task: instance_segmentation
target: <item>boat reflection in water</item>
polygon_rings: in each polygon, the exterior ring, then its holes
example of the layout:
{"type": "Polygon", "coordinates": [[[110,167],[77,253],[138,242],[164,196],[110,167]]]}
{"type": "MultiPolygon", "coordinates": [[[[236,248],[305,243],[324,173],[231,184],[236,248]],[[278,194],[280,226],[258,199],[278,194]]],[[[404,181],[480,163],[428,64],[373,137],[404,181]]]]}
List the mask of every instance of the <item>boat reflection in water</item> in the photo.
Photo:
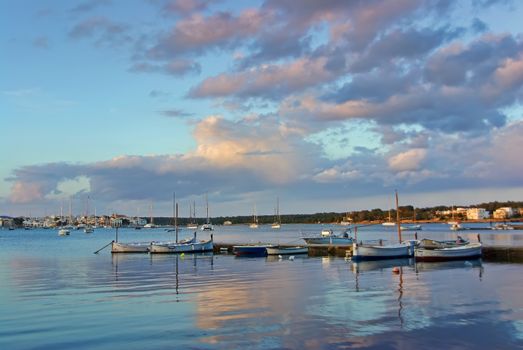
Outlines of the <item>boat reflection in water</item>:
{"type": "Polygon", "coordinates": [[[358,261],[352,261],[351,266],[351,270],[356,273],[376,270],[391,269],[395,267],[412,266],[414,265],[414,259],[410,258],[401,258],[397,259],[380,260],[358,261]]]}
{"type": "Polygon", "coordinates": [[[420,272],[440,270],[454,269],[473,268],[479,268],[481,275],[483,271],[482,261],[480,257],[479,259],[463,260],[444,261],[438,262],[433,262],[417,261],[415,264],[415,269],[416,273],[420,272]]]}

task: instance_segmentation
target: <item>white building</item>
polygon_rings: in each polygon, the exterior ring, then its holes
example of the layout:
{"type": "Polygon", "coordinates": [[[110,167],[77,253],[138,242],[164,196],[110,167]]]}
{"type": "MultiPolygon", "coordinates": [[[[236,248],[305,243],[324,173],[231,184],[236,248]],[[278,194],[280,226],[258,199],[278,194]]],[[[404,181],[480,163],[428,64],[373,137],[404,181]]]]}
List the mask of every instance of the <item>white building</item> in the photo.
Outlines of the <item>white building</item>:
{"type": "Polygon", "coordinates": [[[498,219],[504,219],[512,217],[514,215],[514,211],[512,208],[508,207],[497,208],[493,213],[493,218],[498,219]]]}
{"type": "Polygon", "coordinates": [[[486,219],[490,217],[490,215],[488,211],[483,208],[468,208],[466,212],[467,218],[469,220],[477,220],[486,219]]]}

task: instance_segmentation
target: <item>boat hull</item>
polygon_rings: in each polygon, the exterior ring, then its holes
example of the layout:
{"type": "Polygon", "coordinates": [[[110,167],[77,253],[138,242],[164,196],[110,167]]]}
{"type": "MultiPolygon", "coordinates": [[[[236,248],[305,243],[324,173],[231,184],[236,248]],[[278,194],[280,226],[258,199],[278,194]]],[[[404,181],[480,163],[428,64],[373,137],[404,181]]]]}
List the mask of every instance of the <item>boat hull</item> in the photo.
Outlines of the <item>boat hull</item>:
{"type": "Polygon", "coordinates": [[[274,247],[267,247],[266,250],[268,255],[282,255],[307,254],[308,252],[308,247],[297,246],[295,247],[280,247],[276,246],[274,247]]]}
{"type": "Polygon", "coordinates": [[[418,261],[434,262],[441,261],[457,260],[470,259],[475,259],[481,257],[482,253],[482,243],[471,243],[471,244],[453,247],[437,249],[431,249],[419,248],[415,250],[415,260],[418,261]]]}
{"type": "Polygon", "coordinates": [[[112,242],[111,251],[113,253],[147,253],[149,248],[150,243],[148,242],[126,243],[124,243],[112,242]]]}
{"type": "Polygon", "coordinates": [[[149,247],[149,251],[151,254],[162,253],[175,253],[193,253],[209,251],[213,251],[213,240],[196,242],[184,243],[169,243],[165,244],[151,243],[149,247]]]}
{"type": "Polygon", "coordinates": [[[354,242],[352,238],[338,237],[304,237],[303,239],[306,243],[310,245],[310,244],[341,245],[350,245],[354,242]]]}
{"type": "Polygon", "coordinates": [[[352,260],[357,261],[377,260],[388,259],[407,258],[412,255],[412,250],[411,245],[407,244],[387,245],[359,245],[355,243],[353,245],[353,251],[352,260]]]}
{"type": "Polygon", "coordinates": [[[260,257],[267,256],[267,248],[272,246],[264,245],[253,245],[249,246],[233,246],[233,252],[236,256],[243,257],[260,257]]]}

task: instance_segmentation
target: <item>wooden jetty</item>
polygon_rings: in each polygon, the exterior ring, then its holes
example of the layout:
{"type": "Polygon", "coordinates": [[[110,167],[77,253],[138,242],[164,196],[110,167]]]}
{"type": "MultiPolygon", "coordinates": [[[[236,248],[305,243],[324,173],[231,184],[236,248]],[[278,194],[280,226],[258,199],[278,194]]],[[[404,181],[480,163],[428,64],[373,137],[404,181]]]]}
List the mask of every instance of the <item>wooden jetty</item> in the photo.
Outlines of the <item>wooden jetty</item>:
{"type": "MultiPolygon", "coordinates": [[[[482,250],[483,254],[482,259],[486,262],[520,263],[523,263],[523,247],[491,246],[483,246],[482,250]]],[[[350,257],[352,254],[352,245],[332,245],[319,244],[315,245],[308,245],[309,249],[308,256],[327,256],[350,257]]],[[[242,245],[242,243],[218,243],[214,242],[214,253],[220,254],[229,253],[233,253],[233,245],[242,245]]],[[[278,244],[281,246],[285,246],[292,247],[297,245],[278,244]]]]}

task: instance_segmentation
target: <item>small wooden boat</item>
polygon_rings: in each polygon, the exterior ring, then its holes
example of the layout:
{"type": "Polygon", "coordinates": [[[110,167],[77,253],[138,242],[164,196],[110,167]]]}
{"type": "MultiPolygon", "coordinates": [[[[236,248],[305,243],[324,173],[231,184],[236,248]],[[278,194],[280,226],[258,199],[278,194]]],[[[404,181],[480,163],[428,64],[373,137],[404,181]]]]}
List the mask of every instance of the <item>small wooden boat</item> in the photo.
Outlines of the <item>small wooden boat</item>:
{"type": "Polygon", "coordinates": [[[428,239],[425,238],[421,240],[417,243],[417,248],[424,248],[428,249],[445,248],[452,247],[469,244],[470,243],[468,240],[464,239],[460,236],[458,236],[456,240],[445,240],[441,241],[428,239]]]}
{"type": "Polygon", "coordinates": [[[164,243],[151,242],[149,247],[149,251],[151,254],[162,253],[194,253],[199,252],[212,251],[214,246],[213,243],[213,239],[212,234],[210,239],[204,242],[203,240],[199,242],[196,240],[196,236],[192,239],[188,241],[174,242],[162,242],[164,243]]]}
{"type": "Polygon", "coordinates": [[[422,230],[422,226],[420,225],[404,225],[403,227],[402,225],[400,229],[403,231],[417,231],[422,230]]]}
{"type": "Polygon", "coordinates": [[[146,253],[149,251],[149,247],[151,243],[152,242],[136,242],[122,243],[114,241],[113,241],[111,245],[111,252],[114,253],[146,253]]]}
{"type": "Polygon", "coordinates": [[[68,229],[64,228],[63,228],[59,230],[58,233],[59,236],[66,236],[70,235],[70,231],[68,229]]]}
{"type": "Polygon", "coordinates": [[[417,248],[415,251],[415,261],[445,261],[449,260],[472,259],[476,258],[481,257],[482,251],[482,243],[470,243],[468,244],[451,247],[431,249],[425,248],[417,248]]]}
{"type": "Polygon", "coordinates": [[[463,226],[459,223],[457,222],[455,222],[451,224],[450,230],[455,231],[457,231],[464,230],[463,226]]]}
{"type": "Polygon", "coordinates": [[[308,244],[320,244],[343,245],[351,245],[353,242],[353,238],[350,236],[348,231],[346,231],[340,235],[335,234],[332,229],[324,229],[319,236],[315,236],[303,237],[301,238],[308,244]]]}
{"type": "Polygon", "coordinates": [[[251,245],[239,245],[233,246],[233,252],[236,256],[243,257],[256,257],[267,256],[267,249],[268,247],[272,247],[272,245],[268,244],[253,244],[251,245]]]}
{"type": "Polygon", "coordinates": [[[515,228],[512,226],[507,224],[501,223],[497,223],[499,224],[495,224],[492,228],[492,230],[512,230],[515,228]]]}
{"type": "Polygon", "coordinates": [[[270,247],[267,247],[266,250],[268,255],[286,255],[303,254],[307,254],[308,252],[308,247],[300,246],[289,247],[287,246],[274,246],[270,247]]]}
{"type": "Polygon", "coordinates": [[[352,260],[356,261],[375,260],[388,259],[407,258],[413,254],[414,248],[414,242],[412,241],[395,244],[387,245],[383,245],[375,244],[377,245],[365,244],[359,244],[356,242],[353,243],[352,260]]]}

